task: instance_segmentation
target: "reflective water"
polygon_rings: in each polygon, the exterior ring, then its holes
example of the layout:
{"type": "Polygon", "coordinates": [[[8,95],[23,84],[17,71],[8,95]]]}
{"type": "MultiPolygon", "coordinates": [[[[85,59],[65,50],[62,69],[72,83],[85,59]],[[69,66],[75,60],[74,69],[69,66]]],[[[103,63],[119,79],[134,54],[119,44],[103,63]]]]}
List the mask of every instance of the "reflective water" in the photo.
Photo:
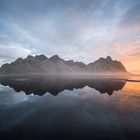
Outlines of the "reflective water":
{"type": "Polygon", "coordinates": [[[38,139],[36,140],[45,139],[63,139],[68,140],[79,139],[83,139],[87,140],[92,139],[101,140],[99,139],[115,140],[140,139],[140,87],[139,76],[136,80],[134,77],[123,78],[117,79],[119,78],[99,77],[85,78],[73,77],[69,78],[59,77],[42,77],[36,76],[29,77],[25,76],[23,77],[0,77],[0,139],[14,139],[23,140],[38,139]]]}

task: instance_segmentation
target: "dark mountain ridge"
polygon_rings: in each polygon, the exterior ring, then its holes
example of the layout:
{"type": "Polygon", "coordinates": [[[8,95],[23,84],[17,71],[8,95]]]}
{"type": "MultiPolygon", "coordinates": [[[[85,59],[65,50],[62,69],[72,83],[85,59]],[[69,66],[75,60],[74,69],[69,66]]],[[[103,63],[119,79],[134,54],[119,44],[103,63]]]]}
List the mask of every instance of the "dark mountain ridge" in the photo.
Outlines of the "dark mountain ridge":
{"type": "Polygon", "coordinates": [[[126,69],[125,68],[122,63],[116,60],[115,61],[109,56],[105,58],[100,58],[94,62],[87,64],[87,65],[81,62],[75,62],[72,60],[65,61],[57,55],[55,55],[49,58],[44,55],[40,55],[32,56],[30,55],[25,58],[26,59],[20,58],[19,58],[15,61],[9,64],[8,63],[1,66],[0,70],[0,74],[3,75],[20,75],[27,74],[25,75],[40,74],[50,74],[48,75],[54,74],[58,75],[65,74],[69,75],[70,74],[86,75],[87,74],[114,74],[119,73],[117,74],[127,73],[126,69]]]}

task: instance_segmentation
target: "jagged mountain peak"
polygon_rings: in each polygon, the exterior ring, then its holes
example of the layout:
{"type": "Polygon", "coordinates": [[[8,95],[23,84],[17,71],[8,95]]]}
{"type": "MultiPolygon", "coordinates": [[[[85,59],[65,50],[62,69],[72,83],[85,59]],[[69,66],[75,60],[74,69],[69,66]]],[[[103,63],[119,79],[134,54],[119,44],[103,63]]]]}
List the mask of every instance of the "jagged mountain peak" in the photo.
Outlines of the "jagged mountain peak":
{"type": "Polygon", "coordinates": [[[36,54],[35,59],[41,61],[48,59],[45,55],[41,54],[42,55],[37,55],[36,54]]]}
{"type": "Polygon", "coordinates": [[[107,55],[106,60],[112,60],[112,59],[109,55],[108,57],[107,55]]]}
{"type": "Polygon", "coordinates": [[[28,55],[27,58],[28,59],[32,59],[35,58],[31,55],[28,55]]]}
{"type": "Polygon", "coordinates": [[[53,55],[53,56],[49,58],[49,60],[54,61],[60,60],[65,61],[57,55],[53,55]]]}
{"type": "Polygon", "coordinates": [[[94,62],[92,63],[105,63],[116,62],[114,61],[119,62],[117,60],[113,60],[110,56],[108,56],[105,58],[101,57],[97,60],[94,62]]]}
{"type": "Polygon", "coordinates": [[[82,62],[75,62],[72,60],[66,61],[61,58],[57,55],[55,55],[49,58],[49,59],[44,55],[40,55],[32,56],[30,55],[25,58],[26,59],[19,58],[15,61],[10,64],[4,64],[0,69],[0,74],[34,74],[38,73],[51,74],[88,74],[107,73],[127,73],[126,69],[125,68],[121,62],[115,60],[115,61],[109,56],[108,56],[105,58],[100,57],[97,61],[87,64],[89,65],[86,65],[82,62]],[[46,60],[48,61],[45,61],[46,60]]]}

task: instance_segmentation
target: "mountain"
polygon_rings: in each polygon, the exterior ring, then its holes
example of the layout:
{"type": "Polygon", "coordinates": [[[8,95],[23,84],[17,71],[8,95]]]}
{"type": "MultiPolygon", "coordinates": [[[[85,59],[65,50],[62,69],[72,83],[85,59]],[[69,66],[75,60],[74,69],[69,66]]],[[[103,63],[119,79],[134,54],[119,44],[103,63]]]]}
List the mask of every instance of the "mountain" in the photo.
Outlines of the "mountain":
{"type": "Polygon", "coordinates": [[[30,55],[25,58],[26,59],[20,58],[19,58],[15,61],[9,64],[8,63],[1,66],[0,70],[0,74],[3,75],[23,75],[42,74],[46,74],[50,75],[54,74],[59,75],[68,74],[66,75],[73,74],[83,75],[86,74],[110,74],[123,73],[127,73],[126,69],[125,68],[122,63],[116,60],[115,61],[109,56],[105,58],[100,58],[96,61],[88,64],[87,65],[81,62],[75,62],[72,60],[65,61],[57,55],[55,55],[49,58],[44,55],[40,55],[32,56],[30,55]]]}
{"type": "Polygon", "coordinates": [[[107,73],[113,72],[117,73],[126,72],[126,70],[122,63],[116,60],[114,62],[110,56],[107,56],[105,60],[105,58],[101,58],[98,60],[94,62],[87,65],[87,66],[89,70],[90,71],[96,73],[109,72],[107,73]]]}

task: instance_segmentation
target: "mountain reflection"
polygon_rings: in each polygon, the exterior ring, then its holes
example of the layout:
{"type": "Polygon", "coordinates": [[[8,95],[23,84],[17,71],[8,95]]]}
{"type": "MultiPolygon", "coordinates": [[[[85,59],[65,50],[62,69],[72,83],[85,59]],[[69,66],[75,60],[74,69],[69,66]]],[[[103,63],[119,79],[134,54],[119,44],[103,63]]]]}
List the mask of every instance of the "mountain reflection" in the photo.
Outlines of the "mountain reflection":
{"type": "Polygon", "coordinates": [[[0,80],[0,84],[5,85],[3,86],[8,86],[12,88],[17,92],[23,91],[28,95],[33,93],[35,95],[39,95],[41,96],[48,92],[55,96],[59,94],[62,91],[67,90],[80,89],[86,86],[93,88],[100,92],[101,94],[104,93],[108,93],[108,95],[114,94],[113,93],[113,91],[122,89],[124,86],[126,82],[118,80],[106,78],[74,78],[58,77],[60,78],[54,77],[33,77],[35,76],[29,77],[16,77],[12,76],[14,77],[1,77],[0,80]]]}

